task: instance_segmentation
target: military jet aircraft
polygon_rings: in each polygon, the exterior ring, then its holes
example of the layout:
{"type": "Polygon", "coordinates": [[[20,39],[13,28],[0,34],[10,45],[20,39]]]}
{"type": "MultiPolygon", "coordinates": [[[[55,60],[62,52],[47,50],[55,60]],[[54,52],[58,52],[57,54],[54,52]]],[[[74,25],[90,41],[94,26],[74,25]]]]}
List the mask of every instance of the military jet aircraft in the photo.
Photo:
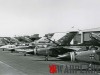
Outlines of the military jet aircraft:
{"type": "Polygon", "coordinates": [[[30,49],[32,50],[29,50],[25,49],[27,50],[23,49],[14,49],[19,52],[23,52],[26,57],[26,54],[30,53],[40,55],[47,55],[49,53],[50,56],[57,56],[58,54],[62,54],[67,52],[74,51],[73,49],[69,48],[67,48],[66,50],[65,45],[70,45],[70,43],[72,39],[77,33],[75,30],[75,32],[71,32],[67,33],[68,34],[64,33],[65,34],[67,34],[65,36],[56,41],[56,42],[52,40],[52,38],[54,35],[54,33],[46,35],[40,39],[36,41],[33,43],[35,46],[34,50],[30,49]]]}
{"type": "Polygon", "coordinates": [[[78,63],[82,62],[80,63],[84,62],[84,64],[82,64],[86,66],[84,68],[82,65],[80,70],[82,71],[86,71],[90,73],[91,70],[91,73],[99,73],[100,75],[100,48],[98,46],[100,46],[100,39],[99,41],[100,37],[98,34],[92,33],[91,32],[90,36],[92,40],[91,39],[92,45],[93,46],[90,46],[88,50],[82,51],[78,50],[80,51],[75,51],[66,53],[61,55],[57,55],[59,56],[56,58],[69,61],[77,63],[78,63]],[[96,44],[97,46],[95,46],[96,44]]]}
{"type": "MultiPolygon", "coordinates": [[[[30,54],[30,51],[34,51],[33,50],[33,46],[20,45],[4,45],[6,46],[1,46],[0,49],[3,49],[3,51],[11,51],[11,53],[15,52],[19,52],[23,51],[24,53],[28,52],[27,53],[29,52],[30,54]]],[[[33,52],[33,53],[34,53],[35,52],[33,52]]]]}
{"type": "Polygon", "coordinates": [[[19,46],[15,48],[15,52],[19,52],[24,53],[24,56],[26,56],[26,54],[32,54],[33,56],[34,53],[33,48],[34,50],[34,46],[19,46]]]}
{"type": "Polygon", "coordinates": [[[12,45],[8,44],[8,45],[1,46],[0,49],[3,49],[3,51],[6,50],[13,52],[16,47],[16,45],[12,45]]]}
{"type": "Polygon", "coordinates": [[[56,58],[66,60],[77,61],[81,61],[91,63],[95,63],[100,64],[100,50],[87,50],[89,51],[84,51],[74,52],[70,52],[62,55],[58,55],[58,57],[56,58]]]}
{"type": "MultiPolygon", "coordinates": [[[[100,50],[98,46],[96,46],[93,44],[88,50],[84,51],[77,51],[66,53],[62,55],[58,55],[58,57],[56,58],[66,60],[77,61],[81,61],[91,63],[97,63],[98,64],[99,63],[100,65],[100,50]]],[[[98,35],[94,33],[90,33],[90,36],[93,41],[95,40],[95,42],[99,43],[100,41],[100,36],[98,36],[98,35]]],[[[96,45],[97,45],[97,44],[96,43],[96,45]]]]}
{"type": "Polygon", "coordinates": [[[37,46],[42,47],[46,47],[49,43],[50,45],[50,41],[46,38],[47,35],[50,39],[52,37],[54,33],[50,33],[48,34],[47,34],[43,37],[38,40],[35,41],[29,44],[29,47],[17,48],[16,47],[15,51],[24,53],[24,56],[26,56],[26,54],[34,54],[34,50],[35,46],[39,45],[37,46]]]}
{"type": "MultiPolygon", "coordinates": [[[[68,33],[57,41],[56,42],[51,40],[52,39],[48,39],[52,42],[53,46],[50,46],[50,45],[45,48],[41,48],[35,47],[34,52],[35,53],[39,55],[43,55],[47,56],[47,55],[51,56],[55,56],[56,57],[60,54],[64,54],[65,53],[74,51],[75,49],[74,50],[70,48],[67,47],[66,49],[65,46],[70,46],[70,43],[71,41],[78,32],[77,31],[73,31],[68,33]]],[[[48,60],[48,59],[47,58],[47,60],[48,60]]]]}

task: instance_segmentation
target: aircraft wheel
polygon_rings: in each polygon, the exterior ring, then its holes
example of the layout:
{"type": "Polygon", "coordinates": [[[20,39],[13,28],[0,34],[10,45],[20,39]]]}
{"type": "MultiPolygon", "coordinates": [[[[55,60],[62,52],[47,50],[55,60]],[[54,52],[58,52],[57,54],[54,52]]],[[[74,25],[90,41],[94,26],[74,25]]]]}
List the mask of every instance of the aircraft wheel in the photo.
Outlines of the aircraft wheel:
{"type": "Polygon", "coordinates": [[[13,53],[13,51],[10,52],[13,53]]]}
{"type": "Polygon", "coordinates": [[[12,53],[16,50],[12,49],[11,52],[12,53]]]}
{"type": "Polygon", "coordinates": [[[48,57],[46,55],[45,60],[46,61],[48,61],[48,57]]]}
{"type": "Polygon", "coordinates": [[[26,53],[24,53],[24,56],[26,56],[26,53]]]}
{"type": "Polygon", "coordinates": [[[45,61],[48,61],[48,59],[45,59],[45,61]]]}
{"type": "Polygon", "coordinates": [[[4,50],[5,49],[1,50],[4,51],[4,50]]]}
{"type": "Polygon", "coordinates": [[[88,69],[91,70],[92,70],[92,64],[91,62],[88,66],[88,69]]]}

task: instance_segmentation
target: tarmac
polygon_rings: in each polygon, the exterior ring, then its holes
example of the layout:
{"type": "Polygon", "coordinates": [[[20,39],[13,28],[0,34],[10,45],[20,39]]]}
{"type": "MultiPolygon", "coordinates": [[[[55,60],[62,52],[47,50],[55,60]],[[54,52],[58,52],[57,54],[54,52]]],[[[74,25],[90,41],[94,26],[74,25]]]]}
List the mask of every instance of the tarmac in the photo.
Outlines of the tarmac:
{"type": "MultiPolygon", "coordinates": [[[[65,65],[63,66],[70,65],[77,65],[88,64],[86,63],[81,63],[83,62],[79,63],[73,63],[69,61],[62,61],[53,57],[49,57],[49,60],[47,61],[46,62],[44,56],[29,55],[25,56],[24,55],[23,53],[12,53],[9,51],[4,51],[0,50],[0,75],[100,75],[97,73],[80,73],[80,71],[79,69],[76,74],[76,72],[73,73],[69,72],[63,73],[59,72],[58,74],[58,71],[54,73],[50,73],[50,65],[65,65]]],[[[84,68],[86,67],[84,66],[83,66],[84,68]]]]}

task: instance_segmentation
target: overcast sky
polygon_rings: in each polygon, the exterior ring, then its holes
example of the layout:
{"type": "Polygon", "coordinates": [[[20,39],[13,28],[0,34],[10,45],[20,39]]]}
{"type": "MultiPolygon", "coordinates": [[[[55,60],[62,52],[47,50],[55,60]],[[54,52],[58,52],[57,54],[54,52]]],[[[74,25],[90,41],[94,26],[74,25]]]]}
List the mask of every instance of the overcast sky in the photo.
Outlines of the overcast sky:
{"type": "Polygon", "coordinates": [[[60,32],[65,32],[71,30],[71,26],[72,28],[73,26],[77,29],[86,29],[100,27],[100,0],[0,0],[0,36],[6,36],[23,35],[31,35],[37,33],[41,34],[39,35],[44,35],[45,33],[60,32]]]}

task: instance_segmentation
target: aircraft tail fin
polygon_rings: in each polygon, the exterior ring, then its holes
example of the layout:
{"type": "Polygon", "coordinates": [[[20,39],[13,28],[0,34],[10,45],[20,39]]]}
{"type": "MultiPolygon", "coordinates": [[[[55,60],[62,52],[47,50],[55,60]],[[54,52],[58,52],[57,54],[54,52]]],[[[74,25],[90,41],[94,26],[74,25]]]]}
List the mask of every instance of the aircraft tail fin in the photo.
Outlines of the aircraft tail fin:
{"type": "Polygon", "coordinates": [[[65,46],[66,45],[70,45],[70,43],[71,41],[78,32],[70,32],[65,35],[65,36],[58,40],[58,43],[61,45],[65,46]]]}
{"type": "Polygon", "coordinates": [[[71,45],[70,44],[71,41],[78,32],[70,32],[68,33],[57,41],[58,42],[52,41],[52,40],[48,38],[48,39],[54,43],[55,44],[59,46],[71,45]]]}
{"type": "Polygon", "coordinates": [[[100,36],[98,34],[94,33],[90,33],[90,38],[95,41],[95,42],[100,44],[100,36]]]}

